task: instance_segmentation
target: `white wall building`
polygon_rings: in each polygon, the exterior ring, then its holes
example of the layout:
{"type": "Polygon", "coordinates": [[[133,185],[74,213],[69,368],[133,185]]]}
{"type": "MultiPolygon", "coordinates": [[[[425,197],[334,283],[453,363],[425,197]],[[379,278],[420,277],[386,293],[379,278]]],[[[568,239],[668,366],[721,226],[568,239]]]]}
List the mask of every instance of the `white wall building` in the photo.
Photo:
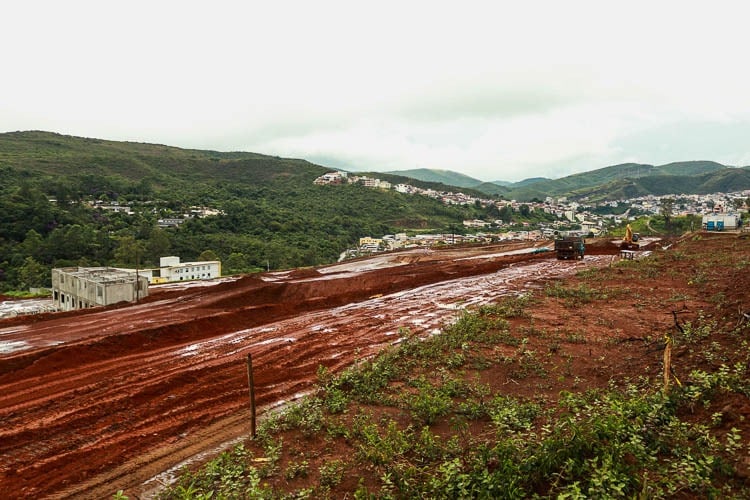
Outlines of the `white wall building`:
{"type": "Polygon", "coordinates": [[[143,275],[148,274],[150,283],[161,283],[177,281],[208,279],[217,278],[221,276],[221,261],[214,261],[180,262],[180,257],[174,256],[160,258],[160,267],[142,272],[143,275]]]}
{"type": "Polygon", "coordinates": [[[739,216],[734,214],[719,213],[721,214],[716,214],[704,215],[702,218],[702,226],[704,230],[714,231],[731,230],[737,230],[741,225],[741,220],[739,216]]]}

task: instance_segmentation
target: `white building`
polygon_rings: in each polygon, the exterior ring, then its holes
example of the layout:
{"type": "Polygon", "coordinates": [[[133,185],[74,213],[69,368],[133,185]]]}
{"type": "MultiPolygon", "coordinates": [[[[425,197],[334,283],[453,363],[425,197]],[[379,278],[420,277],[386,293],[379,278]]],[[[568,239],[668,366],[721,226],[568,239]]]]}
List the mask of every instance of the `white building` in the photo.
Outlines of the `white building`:
{"type": "Polygon", "coordinates": [[[704,230],[712,231],[735,230],[741,226],[741,220],[739,216],[735,214],[720,213],[720,214],[703,215],[702,220],[702,226],[704,230]]]}
{"type": "Polygon", "coordinates": [[[374,188],[375,188],[379,187],[380,183],[379,179],[376,179],[365,176],[361,176],[363,177],[360,177],[360,181],[365,187],[374,188]]]}
{"type": "Polygon", "coordinates": [[[126,205],[120,205],[116,203],[109,205],[98,205],[97,208],[107,211],[118,213],[123,213],[129,215],[133,215],[134,213],[130,207],[126,205]]]}
{"type": "Polygon", "coordinates": [[[490,223],[477,219],[473,219],[475,220],[463,220],[463,225],[466,227],[482,228],[488,225],[490,225],[490,223]]]}
{"type": "Polygon", "coordinates": [[[168,218],[158,219],[157,222],[158,226],[163,228],[172,227],[178,227],[185,222],[185,218],[176,218],[168,218]]]}
{"type": "Polygon", "coordinates": [[[177,281],[208,279],[217,278],[221,276],[221,261],[214,261],[180,262],[180,257],[174,256],[160,258],[160,267],[156,269],[145,270],[140,273],[143,275],[147,275],[150,283],[161,283],[177,281]]]}
{"type": "Polygon", "coordinates": [[[314,180],[314,184],[318,185],[333,184],[341,184],[347,177],[346,172],[337,171],[335,172],[330,172],[322,175],[314,180]]]}

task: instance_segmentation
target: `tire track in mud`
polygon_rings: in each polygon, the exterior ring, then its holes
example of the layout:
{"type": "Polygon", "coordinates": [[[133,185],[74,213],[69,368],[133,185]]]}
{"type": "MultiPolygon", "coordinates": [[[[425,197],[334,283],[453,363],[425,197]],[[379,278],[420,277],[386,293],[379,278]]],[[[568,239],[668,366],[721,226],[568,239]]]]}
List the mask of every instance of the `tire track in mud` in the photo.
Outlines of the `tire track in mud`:
{"type": "Polygon", "coordinates": [[[267,409],[309,391],[321,364],[336,372],[398,341],[397,330],[404,325],[417,334],[432,334],[464,307],[489,302],[505,294],[521,292],[544,278],[572,272],[582,265],[597,265],[596,257],[575,265],[529,255],[461,262],[415,263],[378,271],[281,276],[274,283],[244,280],[221,285],[221,290],[202,289],[178,299],[139,305],[140,311],[119,310],[85,316],[84,332],[75,330],[75,317],[50,324],[37,323],[15,334],[28,333],[28,338],[68,327],[71,339],[55,347],[10,357],[27,357],[27,364],[0,372],[0,477],[0,483],[21,496],[51,495],[97,497],[109,496],[119,487],[142,492],[141,484],[172,465],[247,432],[247,385],[244,358],[249,351],[254,357],[257,405],[267,409]],[[193,322],[168,324],[165,303],[172,307],[175,318],[196,317],[193,322]],[[90,332],[105,325],[120,334],[92,336],[90,332]],[[287,302],[268,305],[269,296],[287,302]],[[273,310],[264,320],[252,315],[273,310]],[[205,428],[214,428],[214,435],[206,436],[205,428]],[[321,309],[321,301],[332,305],[321,309]],[[165,324],[150,329],[155,322],[165,324]]]}

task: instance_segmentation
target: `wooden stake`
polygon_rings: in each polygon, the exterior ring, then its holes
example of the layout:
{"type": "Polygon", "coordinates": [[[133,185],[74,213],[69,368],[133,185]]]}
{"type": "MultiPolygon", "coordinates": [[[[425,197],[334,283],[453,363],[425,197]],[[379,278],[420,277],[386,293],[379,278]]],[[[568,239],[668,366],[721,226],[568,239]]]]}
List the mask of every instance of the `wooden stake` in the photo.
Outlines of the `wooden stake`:
{"type": "Polygon", "coordinates": [[[666,339],[663,362],[664,368],[664,389],[665,395],[668,391],[670,382],[671,366],[671,361],[672,341],[671,336],[667,335],[666,339]]]}
{"type": "Polygon", "coordinates": [[[253,371],[251,354],[248,352],[247,359],[247,367],[249,390],[249,395],[251,410],[251,435],[253,439],[256,437],[256,414],[255,395],[254,388],[253,371]]]}

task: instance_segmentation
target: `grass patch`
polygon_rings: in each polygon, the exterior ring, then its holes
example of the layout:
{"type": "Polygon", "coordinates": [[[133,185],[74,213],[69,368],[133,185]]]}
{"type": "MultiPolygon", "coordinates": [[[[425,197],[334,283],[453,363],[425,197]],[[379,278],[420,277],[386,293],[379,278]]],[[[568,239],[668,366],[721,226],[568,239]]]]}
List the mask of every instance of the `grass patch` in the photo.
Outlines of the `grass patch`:
{"type": "Polygon", "coordinates": [[[3,295],[15,299],[47,298],[51,296],[51,290],[43,289],[39,292],[21,291],[15,290],[7,291],[3,292],[3,295]]]}
{"type": "Polygon", "coordinates": [[[599,300],[606,300],[630,294],[630,288],[593,288],[585,283],[581,283],[576,286],[569,286],[561,282],[555,282],[546,286],[544,291],[546,296],[563,299],[567,307],[578,307],[584,304],[599,300]]]}

